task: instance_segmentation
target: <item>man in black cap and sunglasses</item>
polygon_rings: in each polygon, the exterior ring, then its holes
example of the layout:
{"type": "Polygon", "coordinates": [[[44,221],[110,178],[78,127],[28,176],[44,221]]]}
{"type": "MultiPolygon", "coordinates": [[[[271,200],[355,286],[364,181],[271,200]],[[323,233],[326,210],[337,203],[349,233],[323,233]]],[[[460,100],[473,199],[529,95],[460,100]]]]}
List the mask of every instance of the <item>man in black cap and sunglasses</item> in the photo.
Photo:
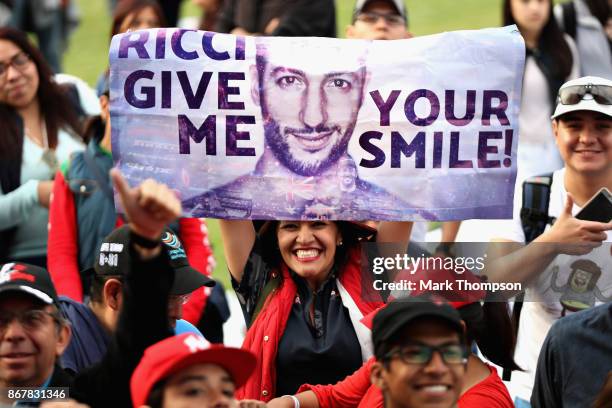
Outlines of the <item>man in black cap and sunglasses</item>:
{"type": "Polygon", "coordinates": [[[491,282],[520,282],[524,284],[525,298],[520,315],[515,360],[525,371],[512,373],[512,389],[520,399],[530,400],[538,356],[551,325],[559,318],[612,299],[612,271],[610,267],[610,242],[612,238],[612,225],[609,215],[598,221],[578,214],[603,187],[612,190],[612,80],[596,77],[582,77],[565,83],[559,90],[557,106],[551,118],[556,144],[566,166],[552,174],[547,211],[542,210],[542,232],[536,230],[533,241],[522,228],[530,219],[523,210],[523,219],[515,210],[514,227],[501,241],[530,244],[524,246],[508,245],[496,247],[501,256],[487,265],[487,274],[491,282]]]}
{"type": "Polygon", "coordinates": [[[460,394],[467,365],[467,351],[464,335],[464,330],[459,313],[451,306],[441,299],[423,296],[413,298],[399,299],[392,302],[375,315],[373,322],[372,335],[376,360],[371,369],[371,382],[382,390],[385,402],[385,408],[415,408],[419,407],[446,408],[455,407],[460,394]]]}

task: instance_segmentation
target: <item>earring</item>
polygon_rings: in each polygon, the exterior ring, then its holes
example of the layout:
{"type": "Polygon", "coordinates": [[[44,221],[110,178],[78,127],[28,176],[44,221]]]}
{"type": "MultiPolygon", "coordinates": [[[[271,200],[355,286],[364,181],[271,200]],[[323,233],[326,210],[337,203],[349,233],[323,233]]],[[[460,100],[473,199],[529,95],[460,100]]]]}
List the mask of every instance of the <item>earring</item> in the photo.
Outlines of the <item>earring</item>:
{"type": "Polygon", "coordinates": [[[337,246],[342,246],[343,245],[343,241],[342,240],[340,241],[339,242],[337,246]]]}

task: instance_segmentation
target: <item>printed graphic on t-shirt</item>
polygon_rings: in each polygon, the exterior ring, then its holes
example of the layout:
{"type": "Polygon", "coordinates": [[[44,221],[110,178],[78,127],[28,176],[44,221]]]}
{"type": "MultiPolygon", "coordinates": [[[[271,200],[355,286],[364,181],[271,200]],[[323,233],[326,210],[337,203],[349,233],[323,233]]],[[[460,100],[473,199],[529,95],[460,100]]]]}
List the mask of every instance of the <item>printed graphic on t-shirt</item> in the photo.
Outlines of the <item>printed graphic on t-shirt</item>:
{"type": "Polygon", "coordinates": [[[565,255],[558,256],[538,281],[535,289],[539,295],[537,300],[546,303],[546,307],[559,317],[564,316],[569,313],[585,310],[598,304],[612,301],[612,274],[610,268],[609,244],[605,244],[601,247],[596,249],[589,254],[581,257],[565,255]]]}

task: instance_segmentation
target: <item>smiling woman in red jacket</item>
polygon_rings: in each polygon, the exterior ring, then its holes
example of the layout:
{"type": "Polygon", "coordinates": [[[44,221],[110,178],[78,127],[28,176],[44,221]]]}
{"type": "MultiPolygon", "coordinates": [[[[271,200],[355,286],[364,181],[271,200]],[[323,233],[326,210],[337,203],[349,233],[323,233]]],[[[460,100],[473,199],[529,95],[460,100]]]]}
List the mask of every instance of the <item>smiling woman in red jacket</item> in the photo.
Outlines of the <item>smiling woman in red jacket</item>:
{"type": "Polygon", "coordinates": [[[276,395],[294,394],[302,383],[324,384],[335,383],[360,367],[373,354],[369,329],[359,322],[363,317],[381,306],[383,302],[366,300],[362,295],[366,284],[361,273],[361,258],[358,243],[364,239],[376,237],[376,241],[400,243],[407,245],[412,224],[404,222],[381,222],[377,231],[358,223],[343,221],[268,221],[257,232],[251,221],[221,220],[220,224],[228,267],[249,328],[243,346],[255,354],[258,360],[255,372],[238,392],[238,397],[268,401],[276,395]]]}

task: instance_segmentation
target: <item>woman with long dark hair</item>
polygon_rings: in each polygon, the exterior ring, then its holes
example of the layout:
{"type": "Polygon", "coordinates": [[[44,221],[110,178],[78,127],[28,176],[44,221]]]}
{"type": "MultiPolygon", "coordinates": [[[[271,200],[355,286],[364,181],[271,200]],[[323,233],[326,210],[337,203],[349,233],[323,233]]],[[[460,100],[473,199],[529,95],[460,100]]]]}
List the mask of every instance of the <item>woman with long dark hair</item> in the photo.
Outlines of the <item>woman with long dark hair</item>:
{"type": "Polygon", "coordinates": [[[562,34],[552,13],[552,0],[504,0],[503,9],[503,25],[516,24],[525,40],[527,56],[526,56],[519,124],[520,133],[519,137],[517,186],[520,187],[523,180],[530,176],[554,171],[563,165],[555,145],[550,118],[556,102],[556,95],[561,85],[568,80],[578,76],[579,68],[577,53],[574,43],[569,36],[562,34]]]}
{"type": "Polygon", "coordinates": [[[0,242],[0,262],[15,260],[46,267],[48,209],[54,173],[59,169],[59,163],[65,161],[73,151],[83,149],[77,112],[70,97],[68,87],[59,85],[53,80],[52,72],[39,51],[33,46],[24,33],[10,28],[0,28],[0,242]]]}
{"type": "Polygon", "coordinates": [[[295,393],[302,383],[323,384],[335,383],[359,368],[373,353],[368,329],[360,323],[361,318],[381,306],[382,302],[374,296],[366,296],[368,285],[361,272],[361,256],[359,243],[366,239],[407,245],[412,223],[396,222],[381,222],[376,230],[359,223],[344,221],[267,221],[257,232],[251,221],[219,220],[228,267],[249,329],[242,347],[256,354],[259,361],[257,369],[238,393],[239,399],[258,399],[267,401],[276,396],[295,393]]]}

